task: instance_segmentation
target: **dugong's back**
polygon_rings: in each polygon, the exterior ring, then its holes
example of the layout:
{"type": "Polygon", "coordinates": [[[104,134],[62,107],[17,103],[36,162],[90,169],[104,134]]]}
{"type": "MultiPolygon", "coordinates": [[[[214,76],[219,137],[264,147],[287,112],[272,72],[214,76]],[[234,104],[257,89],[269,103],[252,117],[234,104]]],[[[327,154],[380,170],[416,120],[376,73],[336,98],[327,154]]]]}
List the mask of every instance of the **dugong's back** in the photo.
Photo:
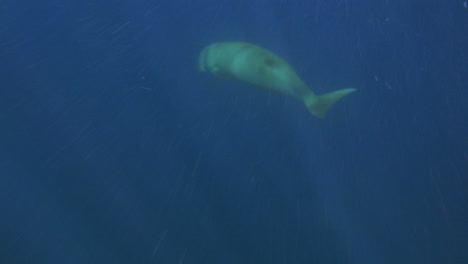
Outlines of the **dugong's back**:
{"type": "Polygon", "coordinates": [[[199,59],[199,70],[204,71],[209,71],[210,67],[227,65],[231,66],[234,61],[242,58],[249,57],[251,61],[253,58],[260,62],[266,58],[270,58],[278,62],[285,63],[283,60],[271,52],[253,44],[242,42],[217,42],[219,43],[214,43],[204,48],[200,54],[199,59]]]}

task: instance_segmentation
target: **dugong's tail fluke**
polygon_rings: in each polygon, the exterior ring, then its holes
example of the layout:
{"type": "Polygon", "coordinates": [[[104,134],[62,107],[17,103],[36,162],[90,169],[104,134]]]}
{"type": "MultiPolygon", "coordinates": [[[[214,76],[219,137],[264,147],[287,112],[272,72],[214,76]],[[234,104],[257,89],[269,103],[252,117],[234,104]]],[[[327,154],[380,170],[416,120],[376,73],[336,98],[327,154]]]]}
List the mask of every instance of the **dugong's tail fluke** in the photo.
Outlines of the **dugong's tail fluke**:
{"type": "Polygon", "coordinates": [[[304,101],[311,114],[320,118],[324,118],[330,107],[337,101],[344,96],[356,90],[352,88],[345,89],[339,90],[322,95],[318,96],[311,94],[310,96],[306,97],[304,101]]]}

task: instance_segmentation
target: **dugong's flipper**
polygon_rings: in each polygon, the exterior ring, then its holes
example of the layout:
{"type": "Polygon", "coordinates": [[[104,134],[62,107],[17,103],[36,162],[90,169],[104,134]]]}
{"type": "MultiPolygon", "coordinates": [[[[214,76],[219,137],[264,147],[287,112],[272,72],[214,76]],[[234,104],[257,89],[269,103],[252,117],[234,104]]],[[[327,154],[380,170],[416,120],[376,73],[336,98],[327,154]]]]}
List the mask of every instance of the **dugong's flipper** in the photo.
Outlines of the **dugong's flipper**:
{"type": "Polygon", "coordinates": [[[309,110],[310,113],[320,118],[324,118],[329,109],[333,104],[344,96],[356,90],[352,88],[347,89],[343,89],[328,93],[323,95],[317,96],[313,94],[310,95],[305,98],[304,102],[309,110]]]}

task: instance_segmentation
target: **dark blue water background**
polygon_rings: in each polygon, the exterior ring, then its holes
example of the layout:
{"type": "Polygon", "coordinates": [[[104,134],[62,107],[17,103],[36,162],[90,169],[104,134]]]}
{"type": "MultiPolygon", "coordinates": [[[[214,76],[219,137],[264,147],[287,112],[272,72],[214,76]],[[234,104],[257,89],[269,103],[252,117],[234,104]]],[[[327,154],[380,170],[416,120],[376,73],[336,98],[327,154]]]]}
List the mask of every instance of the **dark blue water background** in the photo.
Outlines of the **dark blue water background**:
{"type": "Polygon", "coordinates": [[[415,0],[207,1],[86,0],[0,1],[0,263],[222,263],[226,264],[249,263],[467,263],[467,148],[467,9],[462,1],[415,0]],[[197,61],[200,50],[211,42],[243,40],[266,47],[288,61],[317,94],[353,86],[358,91],[341,100],[323,121],[312,117],[300,102],[197,72],[197,61]]]}

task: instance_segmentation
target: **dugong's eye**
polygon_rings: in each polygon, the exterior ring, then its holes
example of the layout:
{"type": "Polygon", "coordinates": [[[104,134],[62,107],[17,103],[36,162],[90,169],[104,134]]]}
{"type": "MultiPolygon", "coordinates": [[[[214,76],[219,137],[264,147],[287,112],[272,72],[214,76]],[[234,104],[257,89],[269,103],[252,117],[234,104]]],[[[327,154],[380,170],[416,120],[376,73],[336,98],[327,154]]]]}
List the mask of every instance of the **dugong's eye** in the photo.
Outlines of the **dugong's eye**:
{"type": "Polygon", "coordinates": [[[270,58],[266,58],[268,59],[265,59],[265,64],[271,67],[274,67],[278,64],[275,62],[276,61],[270,58]]]}

